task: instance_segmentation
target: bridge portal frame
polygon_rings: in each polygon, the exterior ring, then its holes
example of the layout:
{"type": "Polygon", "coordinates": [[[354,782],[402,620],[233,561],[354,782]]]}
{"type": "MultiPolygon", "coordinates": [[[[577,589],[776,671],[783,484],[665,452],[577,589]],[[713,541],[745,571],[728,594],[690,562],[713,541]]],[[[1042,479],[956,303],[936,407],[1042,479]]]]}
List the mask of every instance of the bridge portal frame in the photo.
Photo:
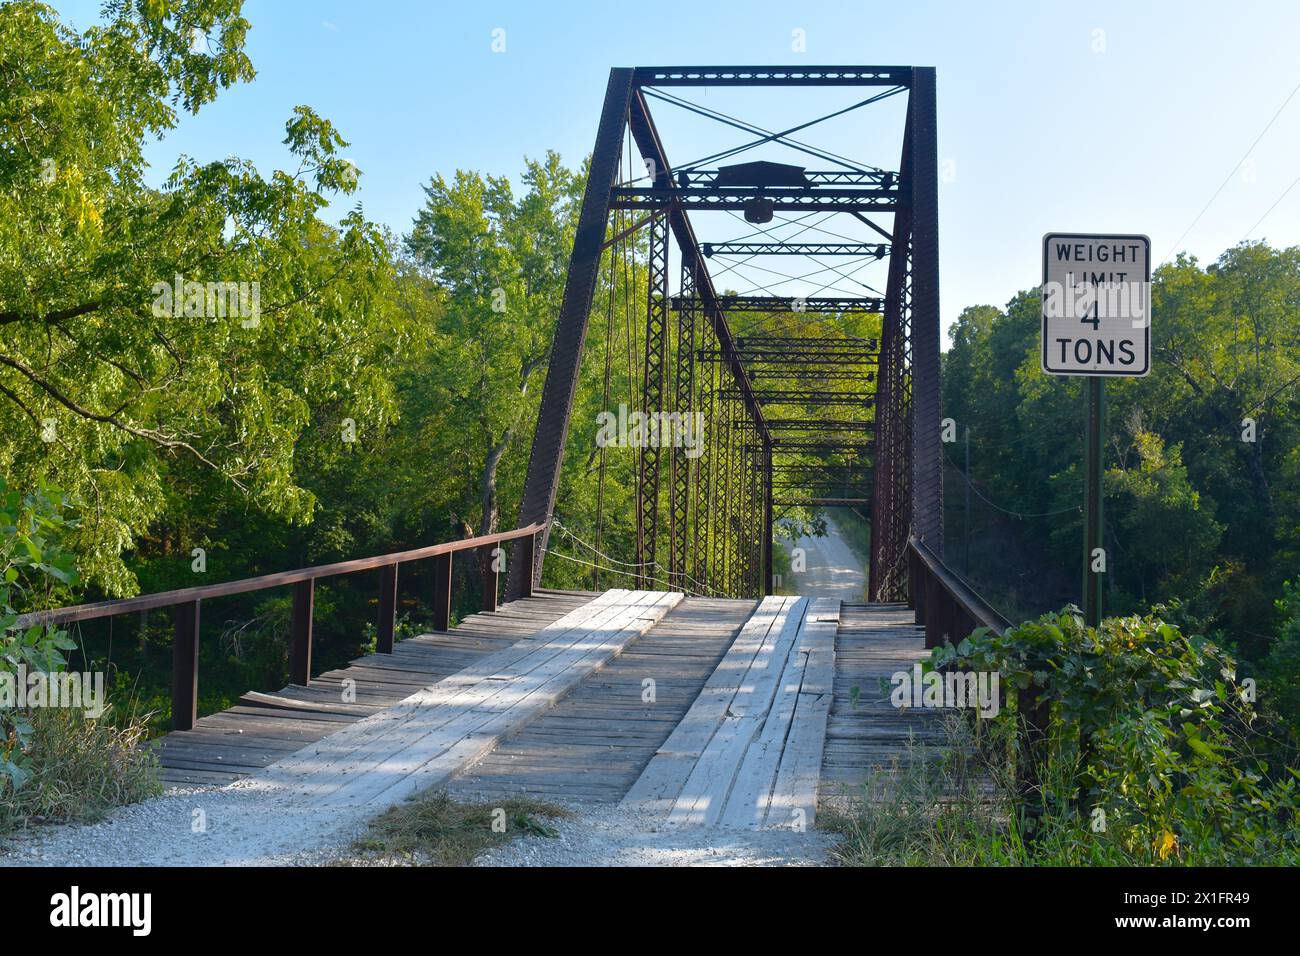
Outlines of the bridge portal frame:
{"type": "MultiPolygon", "coordinates": [[[[861,197],[843,196],[840,205],[889,240],[891,260],[886,290],[875,425],[869,596],[874,600],[901,600],[907,597],[907,541],[913,534],[940,557],[943,551],[942,472],[939,396],[938,177],[935,70],[930,67],[737,67],[617,67],[610,71],[533,438],[518,523],[547,525],[531,562],[513,562],[508,572],[506,599],[518,597],[539,581],[559,482],[585,340],[611,211],[620,205],[652,208],[651,216],[664,215],[700,307],[690,320],[704,319],[700,335],[710,333],[736,397],[724,427],[732,431],[738,412],[758,434],[761,450],[754,461],[733,463],[748,468],[752,524],[760,524],[763,541],[720,543],[742,561],[728,563],[748,579],[726,574],[727,587],[749,586],[771,591],[772,451],[775,445],[726,319],[726,306],[714,288],[685,209],[710,206],[709,196],[695,196],[691,184],[678,185],[649,110],[643,88],[669,86],[906,86],[909,97],[898,183],[873,182],[876,191],[865,204],[861,197]],[[623,143],[628,132],[654,178],[648,190],[620,190],[616,181],[623,143]],[[895,214],[892,234],[875,225],[862,211],[887,208],[895,214]]],[[[684,464],[670,460],[669,580],[676,586],[685,581],[687,510],[692,502],[684,464]]],[[[659,454],[641,457],[638,496],[638,564],[656,561],[655,529],[645,526],[657,514],[659,454]]],[[[663,301],[659,321],[649,321],[646,348],[661,356],[663,343],[650,340],[668,329],[672,302],[663,301]]],[[[657,288],[658,270],[668,274],[668,256],[651,255],[650,288],[657,288]]],[[[673,379],[675,394],[694,387],[692,374],[673,379]]],[[[834,197],[811,201],[823,208],[838,208],[834,197]]]]}

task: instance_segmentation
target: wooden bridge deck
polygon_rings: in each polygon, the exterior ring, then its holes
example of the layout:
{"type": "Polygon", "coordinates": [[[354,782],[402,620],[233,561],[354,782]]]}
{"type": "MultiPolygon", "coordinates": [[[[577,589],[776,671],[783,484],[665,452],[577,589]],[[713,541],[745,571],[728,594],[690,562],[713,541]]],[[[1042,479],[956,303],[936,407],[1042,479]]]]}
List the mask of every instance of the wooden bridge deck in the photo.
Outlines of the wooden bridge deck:
{"type": "Polygon", "coordinates": [[[164,783],[172,786],[223,785],[246,776],[362,718],[393,705],[417,691],[531,635],[594,598],[593,593],[539,590],[534,596],[502,606],[498,611],[471,615],[452,631],[430,633],[396,643],[392,655],[367,655],[350,662],[348,666],[313,677],[310,687],[289,686],[274,694],[248,693],[232,708],[199,719],[192,730],[172,732],[158,742],[164,783]],[[344,680],[355,681],[355,703],[343,704],[344,680]]]}
{"type": "Polygon", "coordinates": [[[844,604],[842,608],[836,643],[834,694],[822,763],[822,797],[844,793],[860,785],[874,766],[888,768],[894,758],[905,754],[910,739],[920,742],[937,742],[941,736],[935,711],[895,708],[890,701],[890,676],[899,671],[910,671],[916,662],[928,656],[924,643],[924,628],[914,624],[913,613],[903,604],[844,604]]]}
{"type": "Polygon", "coordinates": [[[452,784],[449,791],[458,796],[483,798],[517,793],[613,803],[621,799],[682,718],[756,606],[756,601],[688,597],[612,663],[591,676],[551,711],[525,727],[452,784]],[[654,702],[642,701],[647,679],[654,682],[654,702]]]}
{"type": "MultiPolygon", "coordinates": [[[[938,739],[933,713],[895,709],[889,702],[889,677],[925,656],[922,633],[905,607],[772,598],[763,602],[689,597],[660,617],[648,632],[627,636],[604,666],[569,681],[556,703],[538,706],[462,764],[447,786],[458,797],[485,799],[518,793],[583,801],[643,803],[659,777],[672,780],[664,818],[682,824],[783,825],[794,808],[805,807],[811,824],[818,799],[832,798],[861,783],[873,766],[885,766],[906,750],[909,738],[938,739]],[[775,604],[791,609],[785,624],[775,604]]],[[[303,779],[321,780],[317,757],[349,745],[364,753],[393,734],[389,730],[338,733],[365,717],[409,711],[411,697],[455,673],[461,681],[524,640],[587,608],[596,594],[540,590],[535,596],[467,619],[456,628],[399,642],[391,656],[369,655],[315,678],[309,687],[288,686],[277,694],[247,694],[236,707],[201,719],[192,731],[172,733],[159,743],[166,782],[176,785],[221,785],[272,767],[301,764],[303,779]],[[356,703],[343,703],[344,681],[355,681],[356,703]],[[364,743],[344,745],[351,735],[364,743]]]]}

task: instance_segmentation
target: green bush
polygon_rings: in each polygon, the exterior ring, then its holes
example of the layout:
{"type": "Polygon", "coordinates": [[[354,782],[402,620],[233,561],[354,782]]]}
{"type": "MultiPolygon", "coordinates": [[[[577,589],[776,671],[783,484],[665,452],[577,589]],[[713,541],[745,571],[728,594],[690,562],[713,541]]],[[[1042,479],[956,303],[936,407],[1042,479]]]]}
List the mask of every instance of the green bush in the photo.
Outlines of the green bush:
{"type": "Polygon", "coordinates": [[[1291,746],[1300,745],[1300,582],[1286,582],[1283,587],[1283,597],[1275,602],[1281,623],[1267,656],[1259,663],[1259,697],[1261,708],[1276,719],[1284,727],[1291,746]]]}
{"type": "MultiPolygon", "coordinates": [[[[60,628],[37,625],[20,627],[17,606],[33,609],[50,606],[78,579],[72,558],[58,544],[63,533],[76,525],[66,517],[70,504],[66,495],[45,487],[26,495],[9,489],[0,477],[0,678],[11,688],[16,688],[20,671],[52,673],[63,669],[66,663],[62,653],[76,646],[60,628]]],[[[33,729],[29,713],[11,701],[0,700],[0,784],[20,787],[29,774],[27,753],[33,729]]]]}
{"type": "Polygon", "coordinates": [[[73,559],[61,546],[63,535],[75,527],[68,495],[47,487],[25,495],[8,489],[0,478],[0,678],[6,689],[0,692],[0,833],[31,822],[93,820],[110,808],[160,791],[154,755],[143,747],[147,720],[133,713],[115,724],[109,711],[94,718],[67,707],[22,708],[7,698],[23,672],[53,674],[66,669],[64,653],[77,647],[64,630],[53,626],[19,626],[19,607],[28,612],[68,603],[78,578],[73,559]]]}
{"type": "Polygon", "coordinates": [[[1237,680],[1234,661],[1211,641],[1189,635],[1155,617],[1110,618],[1097,629],[1085,626],[1075,607],[1009,629],[1003,636],[981,628],[957,645],[935,649],[930,666],[999,673],[1006,700],[999,714],[980,728],[979,745],[989,759],[1005,767],[1013,817],[1036,854],[1049,856],[1057,862],[1263,864],[1300,861],[1300,800],[1295,771],[1237,680]]]}

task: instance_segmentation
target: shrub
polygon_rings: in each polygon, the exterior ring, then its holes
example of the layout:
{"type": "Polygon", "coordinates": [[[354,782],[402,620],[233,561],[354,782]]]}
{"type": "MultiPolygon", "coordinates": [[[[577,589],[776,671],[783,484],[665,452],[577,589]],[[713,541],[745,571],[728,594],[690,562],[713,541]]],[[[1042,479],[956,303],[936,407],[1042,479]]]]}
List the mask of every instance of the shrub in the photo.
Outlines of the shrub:
{"type": "Polygon", "coordinates": [[[67,822],[86,823],[98,820],[112,808],[144,799],[162,792],[156,754],[144,745],[148,723],[133,715],[115,727],[107,714],[93,719],[76,710],[48,708],[31,711],[26,766],[27,775],[21,785],[0,781],[0,834],[33,824],[67,822]]]}
{"type": "Polygon", "coordinates": [[[931,666],[998,672],[1007,701],[978,742],[987,759],[1010,767],[1012,811],[1038,854],[1083,862],[1264,864],[1300,860],[1300,802],[1295,771],[1265,733],[1267,727],[1237,681],[1234,661],[1211,641],[1189,635],[1155,617],[1111,617],[1095,628],[1085,626],[1075,607],[1009,629],[1003,636],[981,628],[957,645],[935,649],[931,666]]]}
{"type": "Polygon", "coordinates": [[[54,673],[66,665],[62,652],[76,646],[60,628],[35,625],[20,628],[15,604],[33,608],[49,607],[77,578],[72,558],[58,544],[63,533],[76,525],[66,517],[70,504],[66,495],[48,487],[26,495],[10,490],[0,478],[0,682],[0,779],[17,788],[29,775],[27,752],[33,730],[28,712],[16,706],[16,700],[7,699],[16,688],[21,671],[54,673]]]}
{"type": "Polygon", "coordinates": [[[61,548],[62,535],[77,525],[69,516],[71,503],[66,495],[47,487],[25,495],[10,490],[0,478],[0,833],[29,822],[94,820],[112,806],[142,798],[160,791],[154,756],[140,746],[146,734],[146,720],[131,713],[116,727],[107,712],[95,718],[65,707],[19,708],[16,693],[21,673],[57,673],[67,667],[63,652],[77,647],[64,631],[54,626],[20,626],[17,605],[29,610],[52,607],[67,601],[78,578],[72,556],[61,548]]]}

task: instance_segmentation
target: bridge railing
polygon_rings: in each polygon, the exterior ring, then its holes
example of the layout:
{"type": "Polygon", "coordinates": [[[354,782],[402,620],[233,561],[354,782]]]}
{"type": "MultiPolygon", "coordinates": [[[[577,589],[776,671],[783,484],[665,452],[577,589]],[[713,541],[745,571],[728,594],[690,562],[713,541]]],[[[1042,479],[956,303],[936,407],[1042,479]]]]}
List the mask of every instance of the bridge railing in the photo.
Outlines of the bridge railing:
{"type": "MultiPolygon", "coordinates": [[[[483,550],[490,559],[494,550],[506,542],[517,541],[511,560],[533,565],[537,536],[546,526],[540,523],[513,530],[386,554],[188,588],[29,613],[19,617],[17,627],[66,624],[162,608],[175,607],[173,646],[172,725],[177,730],[190,730],[197,719],[200,606],[204,600],[286,586],[293,586],[290,655],[290,683],[306,686],[310,681],[314,587],[316,580],[377,569],[381,571],[377,633],[377,652],[390,654],[393,648],[397,599],[398,570],[401,564],[427,559],[433,560],[433,628],[446,631],[450,623],[453,555],[460,552],[483,550]]],[[[483,610],[497,609],[497,573],[491,560],[483,561],[483,610]]],[[[532,574],[525,575],[523,597],[532,594],[532,574]]]]}
{"type": "Polygon", "coordinates": [[[949,637],[955,644],[977,627],[988,627],[1000,635],[1012,624],[983,599],[975,590],[953,571],[919,538],[912,536],[908,542],[909,605],[915,610],[917,623],[925,626],[925,643],[927,648],[940,647],[949,637]]]}

